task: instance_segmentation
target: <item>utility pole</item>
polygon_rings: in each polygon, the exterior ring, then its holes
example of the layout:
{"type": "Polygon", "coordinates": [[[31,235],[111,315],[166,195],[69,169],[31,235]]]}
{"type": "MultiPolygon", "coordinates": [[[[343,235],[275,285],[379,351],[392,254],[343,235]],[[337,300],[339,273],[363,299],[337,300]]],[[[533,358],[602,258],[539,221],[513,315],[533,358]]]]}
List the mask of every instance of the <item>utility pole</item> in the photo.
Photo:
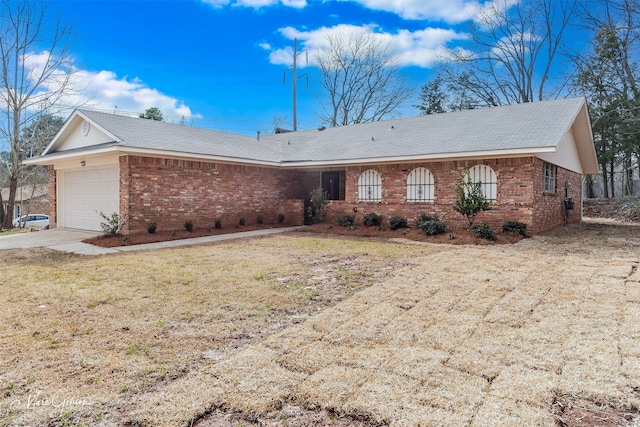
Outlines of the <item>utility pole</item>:
{"type": "Polygon", "coordinates": [[[297,58],[298,54],[297,49],[297,38],[294,38],[293,61],[293,72],[292,70],[293,78],[293,104],[292,102],[293,108],[293,132],[297,131],[297,58]]]}
{"type": "MultiPolygon", "coordinates": [[[[297,76],[297,57],[304,52],[307,56],[306,61],[308,65],[308,54],[306,50],[299,52],[297,50],[297,38],[294,38],[293,55],[293,65],[292,69],[293,85],[293,131],[297,131],[297,81],[299,77],[297,76]]],[[[305,74],[300,77],[307,77],[307,88],[308,86],[308,76],[309,75],[305,74]]],[[[285,75],[286,77],[286,70],[285,75]]]]}

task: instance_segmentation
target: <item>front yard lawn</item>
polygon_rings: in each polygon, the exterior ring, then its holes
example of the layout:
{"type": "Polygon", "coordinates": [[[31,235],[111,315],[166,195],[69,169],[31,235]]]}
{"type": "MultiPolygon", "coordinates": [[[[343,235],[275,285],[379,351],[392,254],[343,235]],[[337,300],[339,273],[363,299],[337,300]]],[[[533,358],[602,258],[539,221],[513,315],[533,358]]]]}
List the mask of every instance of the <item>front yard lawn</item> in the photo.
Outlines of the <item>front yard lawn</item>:
{"type": "Polygon", "coordinates": [[[186,248],[85,258],[46,251],[0,251],[3,267],[0,289],[3,306],[0,318],[0,425],[98,425],[163,426],[338,425],[442,425],[450,426],[527,425],[624,425],[637,419],[640,397],[640,234],[639,226],[591,223],[562,228],[553,233],[502,246],[413,244],[290,233],[266,238],[186,248]]]}

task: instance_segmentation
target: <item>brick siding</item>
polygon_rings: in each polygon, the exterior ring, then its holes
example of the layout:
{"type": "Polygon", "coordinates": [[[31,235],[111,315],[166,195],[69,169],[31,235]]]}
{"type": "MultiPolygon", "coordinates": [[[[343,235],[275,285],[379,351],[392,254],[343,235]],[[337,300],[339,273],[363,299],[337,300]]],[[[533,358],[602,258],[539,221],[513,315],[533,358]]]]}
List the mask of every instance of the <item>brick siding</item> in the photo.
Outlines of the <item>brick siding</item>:
{"type": "MultiPolygon", "coordinates": [[[[223,227],[235,227],[242,216],[248,224],[256,224],[258,216],[263,216],[265,224],[278,223],[278,214],[285,214],[286,225],[301,225],[304,219],[304,203],[313,189],[321,185],[322,170],[287,170],[266,167],[123,155],[120,160],[120,216],[128,221],[124,233],[145,231],[149,222],[156,222],[159,229],[181,229],[185,221],[191,220],[196,228],[213,228],[216,218],[220,218],[223,227]]],[[[430,162],[344,167],[344,200],[330,201],[327,222],[334,222],[337,216],[352,213],[357,208],[357,222],[367,213],[374,212],[383,216],[386,224],[390,216],[402,216],[413,224],[420,213],[437,214],[453,229],[464,227],[467,220],[451,209],[456,197],[454,186],[456,178],[454,171],[460,172],[477,164],[488,165],[495,171],[497,183],[497,200],[492,203],[492,210],[480,213],[475,222],[486,222],[498,231],[506,220],[525,222],[531,235],[562,225],[564,221],[563,205],[565,182],[569,183],[569,195],[577,204],[568,222],[579,222],[581,218],[581,175],[564,169],[557,167],[557,188],[555,193],[542,193],[542,160],[532,157],[498,159],[430,162]],[[407,175],[416,167],[424,167],[430,170],[434,179],[434,202],[406,202],[407,175]],[[369,168],[379,172],[382,178],[382,202],[359,202],[357,185],[360,174],[369,168]]],[[[55,221],[55,171],[50,170],[49,190],[52,195],[50,211],[55,221]]]]}
{"type": "Polygon", "coordinates": [[[497,186],[497,200],[492,203],[492,210],[479,213],[475,222],[485,222],[499,231],[505,221],[519,221],[527,224],[530,233],[536,234],[563,224],[564,181],[568,181],[570,185],[569,197],[573,198],[577,205],[569,218],[569,222],[580,222],[581,175],[558,167],[557,179],[558,191],[554,194],[543,194],[542,189],[542,161],[532,157],[518,158],[494,159],[480,161],[454,161],[350,167],[346,167],[346,196],[344,201],[333,201],[329,204],[328,221],[333,222],[337,216],[353,213],[357,208],[357,222],[367,213],[374,212],[385,217],[386,222],[390,216],[400,216],[406,218],[411,225],[421,213],[435,214],[444,219],[452,230],[466,226],[466,219],[451,208],[457,197],[454,187],[456,177],[453,172],[461,172],[477,164],[484,164],[490,166],[496,174],[497,186]],[[433,173],[435,188],[433,202],[406,202],[406,184],[408,175],[415,167],[425,167],[433,173]],[[382,178],[382,202],[359,202],[357,186],[359,174],[369,169],[373,169],[379,172],[382,178]]]}
{"type": "Polygon", "coordinates": [[[285,214],[285,224],[299,226],[302,222],[302,201],[291,197],[295,192],[297,178],[294,173],[274,168],[135,156],[125,156],[120,158],[120,215],[128,220],[124,232],[144,232],[150,222],[156,222],[158,229],[182,229],[184,221],[192,221],[195,228],[213,228],[216,218],[220,218],[223,227],[235,227],[242,216],[248,225],[257,223],[257,217],[262,216],[265,224],[277,224],[279,214],[285,214]]]}

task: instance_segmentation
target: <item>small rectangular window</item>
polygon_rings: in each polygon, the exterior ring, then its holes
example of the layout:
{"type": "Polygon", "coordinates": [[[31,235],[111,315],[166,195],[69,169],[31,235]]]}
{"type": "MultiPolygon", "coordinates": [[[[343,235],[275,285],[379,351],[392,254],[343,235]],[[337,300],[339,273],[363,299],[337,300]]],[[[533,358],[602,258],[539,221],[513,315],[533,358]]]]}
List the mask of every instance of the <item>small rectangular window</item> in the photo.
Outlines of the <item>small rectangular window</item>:
{"type": "Polygon", "coordinates": [[[556,166],[546,162],[543,165],[543,192],[554,193],[556,192],[556,166]]]}

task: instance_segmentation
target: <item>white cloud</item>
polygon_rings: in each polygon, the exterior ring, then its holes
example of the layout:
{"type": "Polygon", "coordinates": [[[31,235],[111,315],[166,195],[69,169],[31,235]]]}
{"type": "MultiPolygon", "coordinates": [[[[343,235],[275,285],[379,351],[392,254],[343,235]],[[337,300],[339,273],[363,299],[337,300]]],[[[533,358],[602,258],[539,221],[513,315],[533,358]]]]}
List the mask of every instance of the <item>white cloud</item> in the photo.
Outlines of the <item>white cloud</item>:
{"type": "Polygon", "coordinates": [[[144,112],[147,108],[154,107],[159,108],[165,116],[182,116],[189,117],[193,116],[189,107],[182,101],[162,93],[157,89],[148,87],[143,81],[137,78],[118,77],[115,72],[103,70],[95,73],[85,71],[78,83],[82,86],[86,86],[88,90],[83,91],[85,96],[89,95],[90,99],[87,105],[93,108],[110,110],[116,108],[121,111],[144,112]]]}
{"type": "MultiPolygon", "coordinates": [[[[315,62],[315,58],[318,53],[328,47],[327,35],[334,33],[350,34],[365,31],[371,33],[389,43],[391,47],[396,53],[400,65],[409,66],[430,67],[449,56],[447,45],[450,41],[465,38],[465,36],[450,29],[429,28],[416,31],[400,30],[396,33],[390,33],[376,32],[377,27],[372,25],[358,26],[342,24],[332,27],[323,27],[310,31],[301,31],[291,27],[280,28],[279,32],[288,39],[298,38],[298,50],[307,49],[311,63],[315,62]]],[[[269,57],[271,64],[292,65],[293,51],[291,46],[273,50],[269,57]]],[[[301,67],[305,65],[302,61],[298,61],[301,67]]]]}
{"type": "MultiPolygon", "coordinates": [[[[182,101],[162,93],[157,89],[151,88],[139,78],[118,77],[115,72],[106,70],[95,72],[84,70],[75,70],[70,75],[67,70],[59,69],[54,72],[49,79],[40,86],[40,91],[33,96],[34,106],[39,106],[38,100],[46,98],[50,94],[58,90],[64,82],[68,80],[67,88],[61,98],[56,101],[54,108],[58,110],[62,110],[80,106],[80,107],[113,110],[117,107],[118,111],[138,113],[142,112],[151,107],[158,107],[165,116],[180,116],[190,117],[195,116],[187,105],[182,101]]],[[[49,52],[27,54],[23,60],[26,69],[30,70],[30,76],[40,75],[44,66],[49,58],[49,52]]],[[[65,65],[70,65],[72,61],[63,61],[65,65]]]]}
{"type": "Polygon", "coordinates": [[[231,0],[202,0],[203,2],[212,6],[215,8],[221,8],[229,4],[230,4],[231,0]]]}
{"type": "Polygon", "coordinates": [[[228,5],[235,7],[247,7],[257,9],[273,6],[281,4],[284,6],[301,9],[307,6],[307,0],[201,0],[202,2],[210,5],[216,8],[221,8],[228,5]]]}
{"type": "Polygon", "coordinates": [[[357,3],[369,9],[390,12],[398,15],[405,19],[416,20],[432,20],[443,21],[449,23],[459,23],[471,19],[482,6],[480,2],[476,0],[349,0],[357,3]]]}

